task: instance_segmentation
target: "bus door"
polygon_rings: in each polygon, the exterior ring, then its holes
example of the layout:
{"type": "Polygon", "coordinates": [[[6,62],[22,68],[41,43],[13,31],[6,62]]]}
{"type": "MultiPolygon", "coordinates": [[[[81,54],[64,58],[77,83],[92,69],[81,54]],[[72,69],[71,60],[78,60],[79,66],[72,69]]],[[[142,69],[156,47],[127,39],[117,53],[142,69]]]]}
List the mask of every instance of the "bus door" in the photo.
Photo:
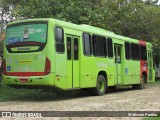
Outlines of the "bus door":
{"type": "Polygon", "coordinates": [[[79,74],[79,37],[75,36],[68,35],[66,36],[66,40],[67,56],[67,88],[78,88],[80,87],[79,76],[80,72],[79,74]]]}
{"type": "Polygon", "coordinates": [[[152,81],[152,76],[153,78],[152,74],[153,66],[153,62],[152,51],[147,51],[148,57],[148,73],[149,71],[148,76],[149,79],[147,80],[152,81]]]}
{"type": "Polygon", "coordinates": [[[122,61],[121,55],[122,57],[121,52],[122,46],[121,45],[115,44],[114,46],[115,60],[115,70],[116,80],[116,84],[121,84],[122,82],[122,76],[121,78],[122,74],[122,70],[121,59],[122,61]]]}

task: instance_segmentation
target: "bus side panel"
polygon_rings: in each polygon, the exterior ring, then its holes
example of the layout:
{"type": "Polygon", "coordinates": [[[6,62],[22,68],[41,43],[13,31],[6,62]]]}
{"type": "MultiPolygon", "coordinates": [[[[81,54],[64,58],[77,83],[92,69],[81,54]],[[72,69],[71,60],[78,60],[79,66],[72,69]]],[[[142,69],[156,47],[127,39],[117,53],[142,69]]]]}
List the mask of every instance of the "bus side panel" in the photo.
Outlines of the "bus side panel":
{"type": "MultiPolygon", "coordinates": [[[[108,81],[107,85],[110,86],[114,86],[116,84],[116,80],[115,67],[115,62],[113,58],[109,58],[107,61],[107,70],[106,68],[107,74],[107,83],[108,81]]],[[[107,59],[107,58],[106,57],[106,59],[107,59]]]]}
{"type": "Polygon", "coordinates": [[[81,77],[82,75],[81,79],[82,78],[80,82],[80,86],[81,88],[94,87],[96,86],[96,77],[97,79],[96,73],[95,62],[94,64],[95,59],[92,58],[94,57],[88,56],[84,56],[82,51],[81,62],[81,66],[80,64],[81,68],[81,77]]]}
{"type": "Polygon", "coordinates": [[[124,75],[125,75],[124,81],[124,85],[131,84],[139,84],[140,82],[140,61],[126,60],[125,63],[124,75]]]}
{"type": "Polygon", "coordinates": [[[67,85],[66,87],[67,83],[66,78],[66,54],[61,54],[55,53],[55,69],[56,67],[55,76],[55,86],[63,89],[66,89],[67,85]]]}
{"type": "Polygon", "coordinates": [[[103,58],[99,57],[83,56],[82,59],[81,65],[82,69],[81,70],[82,75],[81,86],[82,88],[91,87],[95,87],[96,85],[97,77],[100,71],[105,71],[107,75],[107,82],[108,86],[112,86],[115,85],[115,81],[114,66],[114,61],[113,59],[109,59],[105,57],[103,58]]]}

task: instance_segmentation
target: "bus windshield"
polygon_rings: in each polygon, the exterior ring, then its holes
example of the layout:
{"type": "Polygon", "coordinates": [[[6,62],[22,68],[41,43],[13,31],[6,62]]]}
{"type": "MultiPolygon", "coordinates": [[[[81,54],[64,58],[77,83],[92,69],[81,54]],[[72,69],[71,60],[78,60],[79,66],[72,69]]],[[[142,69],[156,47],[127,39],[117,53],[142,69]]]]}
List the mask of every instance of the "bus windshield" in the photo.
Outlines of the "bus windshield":
{"type": "Polygon", "coordinates": [[[12,25],[8,27],[7,26],[6,37],[6,47],[9,52],[18,52],[18,53],[22,52],[26,52],[41,51],[45,46],[47,39],[47,24],[45,23],[24,23],[26,24],[22,24],[12,25]]]}

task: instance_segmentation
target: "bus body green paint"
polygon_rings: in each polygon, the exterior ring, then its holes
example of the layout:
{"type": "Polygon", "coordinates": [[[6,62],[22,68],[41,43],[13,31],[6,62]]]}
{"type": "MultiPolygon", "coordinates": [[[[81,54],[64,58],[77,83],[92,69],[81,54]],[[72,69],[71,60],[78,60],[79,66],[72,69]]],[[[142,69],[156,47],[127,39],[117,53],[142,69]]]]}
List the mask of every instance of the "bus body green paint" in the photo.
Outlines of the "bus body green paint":
{"type": "MultiPolygon", "coordinates": [[[[32,19],[19,21],[11,23],[7,26],[6,32],[6,36],[4,44],[4,52],[3,56],[4,66],[3,78],[4,84],[11,86],[23,87],[40,86],[40,87],[47,86],[54,87],[66,90],[75,89],[87,88],[91,88],[96,87],[97,78],[99,74],[104,76],[107,82],[106,83],[107,86],[126,85],[131,85],[140,84],[140,80],[142,75],[146,75],[146,82],[154,82],[154,74],[152,52],[152,46],[150,43],[118,35],[112,32],[108,31],[98,28],[86,25],[78,25],[54,19],[50,18],[46,19],[32,19]],[[135,60],[131,58],[127,60],[125,56],[126,56],[126,51],[125,44],[127,41],[129,45],[133,44],[137,44],[129,48],[136,51],[136,45],[141,46],[145,46],[147,55],[147,60],[140,60],[142,59],[135,60]],[[91,47],[92,46],[90,55],[84,55],[84,38],[84,33],[90,34],[92,37],[91,47]],[[100,39],[103,38],[105,43],[101,43],[104,47],[103,52],[107,55],[102,56],[98,56],[95,54],[102,54],[97,52],[103,50],[100,48],[96,48],[99,44],[98,42],[94,42],[94,39],[100,39]],[[110,50],[109,42],[106,42],[107,38],[112,39],[112,43],[113,51],[110,50]],[[109,57],[108,51],[113,52],[113,56],[109,57]],[[61,31],[64,35],[60,36],[61,31]],[[63,41],[60,39],[63,38],[63,41]],[[55,31],[59,31],[56,33],[55,31]]],[[[139,55],[141,58],[142,56],[140,53],[139,55]]]]}

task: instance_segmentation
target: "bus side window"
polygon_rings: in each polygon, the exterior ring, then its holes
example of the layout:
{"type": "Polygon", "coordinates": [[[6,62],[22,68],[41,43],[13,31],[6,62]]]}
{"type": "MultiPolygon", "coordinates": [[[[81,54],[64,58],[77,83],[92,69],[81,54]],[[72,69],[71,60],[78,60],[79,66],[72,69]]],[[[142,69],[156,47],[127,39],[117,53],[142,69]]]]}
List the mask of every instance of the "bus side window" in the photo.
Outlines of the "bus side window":
{"type": "Polygon", "coordinates": [[[104,51],[106,58],[108,55],[108,46],[107,48],[108,45],[107,40],[104,36],[104,51]]]}
{"type": "Polygon", "coordinates": [[[131,43],[131,55],[133,60],[140,60],[140,54],[139,45],[137,44],[131,43]]]}
{"type": "Polygon", "coordinates": [[[135,46],[132,42],[131,44],[131,57],[134,61],[135,59],[135,46]]]}
{"type": "Polygon", "coordinates": [[[140,48],[140,52],[141,60],[147,60],[147,55],[146,46],[142,46],[141,44],[140,48]]]}
{"type": "Polygon", "coordinates": [[[91,48],[91,35],[87,33],[83,33],[83,51],[84,55],[89,56],[93,55],[92,54],[92,50],[91,52],[92,49],[91,48]]]}
{"type": "Polygon", "coordinates": [[[55,30],[55,38],[56,48],[56,52],[59,53],[64,53],[64,32],[62,28],[58,27],[56,27],[55,30]]]}
{"type": "Polygon", "coordinates": [[[101,57],[105,57],[106,55],[106,41],[105,40],[106,38],[102,36],[93,35],[92,37],[93,47],[93,55],[96,56],[101,57]]]}
{"type": "Polygon", "coordinates": [[[78,42],[78,38],[74,38],[74,60],[78,60],[78,48],[79,50],[78,46],[79,48],[78,42]]]}
{"type": "Polygon", "coordinates": [[[135,52],[136,60],[140,60],[140,48],[139,44],[135,44],[135,52]]]}
{"type": "Polygon", "coordinates": [[[113,57],[113,46],[112,39],[111,38],[107,38],[107,42],[108,52],[108,57],[113,57]]]}
{"type": "Polygon", "coordinates": [[[131,59],[131,54],[130,51],[131,53],[130,47],[130,43],[129,42],[125,42],[125,56],[127,60],[131,59]]]}
{"type": "Polygon", "coordinates": [[[67,37],[67,60],[71,60],[71,37],[67,37]]]}

